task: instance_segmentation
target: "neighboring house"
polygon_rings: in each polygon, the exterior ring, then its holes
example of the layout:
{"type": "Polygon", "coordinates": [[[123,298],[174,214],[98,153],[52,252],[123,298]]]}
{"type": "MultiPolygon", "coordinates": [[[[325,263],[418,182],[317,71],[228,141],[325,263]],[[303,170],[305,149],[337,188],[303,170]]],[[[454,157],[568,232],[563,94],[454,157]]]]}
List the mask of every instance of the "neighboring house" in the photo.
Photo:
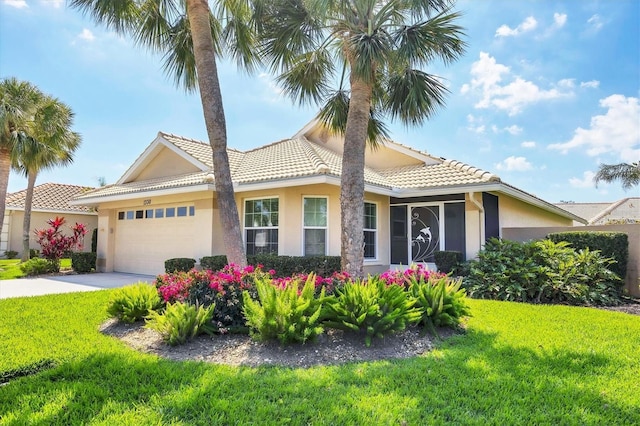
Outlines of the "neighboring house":
{"type": "MultiPolygon", "coordinates": [[[[468,258],[474,257],[487,237],[500,236],[502,227],[533,226],[567,226],[582,218],[505,183],[493,174],[453,160],[447,160],[386,140],[377,150],[367,150],[365,177],[365,272],[374,272],[419,262],[432,263],[434,250],[459,250],[468,258]]],[[[78,196],[72,203],[98,209],[98,270],[153,274],[162,273],[165,259],[177,257],[191,257],[197,260],[204,256],[224,253],[212,172],[212,153],[209,144],[161,132],[116,183],[78,196]]],[[[247,253],[276,253],[282,255],[340,255],[340,185],[342,138],[330,135],[324,128],[313,122],[291,138],[244,152],[228,149],[235,191],[247,253]]]]}
{"type": "Polygon", "coordinates": [[[604,225],[613,224],[640,223],[640,197],[632,197],[622,199],[612,203],[607,202],[603,203],[578,203],[568,202],[555,204],[559,207],[587,220],[587,225],[604,225]]]}
{"type": "MultiPolygon", "coordinates": [[[[85,237],[84,251],[90,251],[92,230],[97,227],[98,219],[97,212],[92,207],[68,204],[73,198],[93,189],[89,187],[51,183],[45,183],[34,187],[33,198],[32,202],[30,248],[41,249],[32,230],[48,227],[47,221],[58,216],[65,217],[68,226],[77,222],[85,224],[88,229],[88,233],[85,237]]],[[[26,189],[13,193],[7,194],[5,215],[5,219],[0,238],[0,254],[4,255],[5,250],[10,250],[22,253],[23,245],[22,240],[26,189]]]]}

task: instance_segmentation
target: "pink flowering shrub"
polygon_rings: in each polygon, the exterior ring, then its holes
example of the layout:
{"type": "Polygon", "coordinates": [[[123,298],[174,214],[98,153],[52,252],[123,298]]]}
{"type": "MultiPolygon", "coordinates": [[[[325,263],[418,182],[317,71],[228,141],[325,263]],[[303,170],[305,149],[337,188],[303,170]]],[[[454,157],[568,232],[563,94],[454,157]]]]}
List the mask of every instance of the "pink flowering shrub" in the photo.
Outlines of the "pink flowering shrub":
{"type": "MultiPolygon", "coordinates": [[[[346,272],[334,272],[330,277],[315,276],[314,282],[316,295],[320,294],[323,287],[327,295],[333,294],[334,290],[345,284],[350,278],[349,274],[346,272]]],[[[290,277],[274,278],[271,282],[278,288],[283,289],[289,287],[293,282],[301,283],[305,283],[311,274],[299,273],[301,274],[296,274],[290,277]]],[[[275,271],[270,271],[272,276],[275,275],[275,271]]]]}
{"type": "Polygon", "coordinates": [[[55,219],[50,219],[46,222],[50,225],[50,228],[38,230],[34,231],[38,243],[40,244],[42,257],[49,260],[55,265],[57,270],[59,270],[59,263],[61,258],[67,253],[75,249],[82,250],[83,248],[84,237],[87,232],[86,226],[80,222],[71,227],[72,235],[64,235],[62,232],[62,227],[66,222],[64,217],[55,217],[55,219]]]}
{"type": "Polygon", "coordinates": [[[440,278],[445,276],[446,274],[426,269],[424,265],[420,264],[415,264],[405,271],[397,270],[389,270],[381,274],[380,277],[387,285],[395,284],[407,288],[410,283],[414,280],[421,280],[427,281],[431,278],[440,278]]]}
{"type": "Polygon", "coordinates": [[[156,280],[156,287],[160,296],[165,303],[185,302],[195,305],[208,306],[215,304],[212,320],[214,330],[221,333],[246,331],[245,319],[242,310],[243,304],[242,293],[246,290],[252,297],[256,297],[255,280],[264,277],[271,280],[271,275],[267,272],[262,271],[261,266],[248,266],[242,269],[236,265],[231,264],[218,271],[205,270],[199,271],[194,269],[188,272],[182,272],[159,275],[156,280]]]}

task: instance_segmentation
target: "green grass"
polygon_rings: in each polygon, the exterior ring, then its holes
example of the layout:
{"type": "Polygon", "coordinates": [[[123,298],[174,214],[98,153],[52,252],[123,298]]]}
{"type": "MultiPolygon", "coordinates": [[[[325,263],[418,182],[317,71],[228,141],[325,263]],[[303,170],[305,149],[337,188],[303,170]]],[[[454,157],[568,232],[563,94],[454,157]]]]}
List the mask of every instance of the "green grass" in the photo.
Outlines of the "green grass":
{"type": "Polygon", "coordinates": [[[640,424],[640,319],[631,315],[586,308],[529,305],[504,302],[470,300],[473,316],[468,323],[468,333],[442,342],[436,350],[417,358],[304,369],[231,367],[195,362],[175,362],[136,352],[114,338],[103,336],[96,329],[105,318],[109,291],[0,300],[0,373],[50,358],[57,366],[31,376],[14,379],[0,389],[0,424],[107,424],[207,424],[333,424],[348,425],[371,424],[640,424]]]}
{"type": "MultiPolygon", "coordinates": [[[[0,259],[0,280],[6,280],[20,278],[24,277],[25,275],[20,268],[20,259],[0,259]]],[[[71,269],[71,259],[69,258],[61,259],[60,266],[62,270],[67,269],[71,269]]]]}

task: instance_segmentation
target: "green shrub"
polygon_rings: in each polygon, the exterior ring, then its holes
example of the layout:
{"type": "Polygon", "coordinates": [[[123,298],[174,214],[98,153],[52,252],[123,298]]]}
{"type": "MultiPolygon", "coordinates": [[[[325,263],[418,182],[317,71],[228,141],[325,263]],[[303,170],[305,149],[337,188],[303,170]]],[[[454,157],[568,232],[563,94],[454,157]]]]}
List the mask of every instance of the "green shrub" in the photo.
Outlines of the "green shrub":
{"type": "Polygon", "coordinates": [[[143,282],[137,283],[114,290],[111,296],[107,311],[112,317],[116,317],[122,321],[132,323],[142,319],[149,315],[149,313],[161,307],[162,303],[157,291],[153,286],[143,282]]]}
{"type": "Polygon", "coordinates": [[[217,255],[215,256],[205,256],[200,259],[200,265],[203,269],[207,270],[218,271],[224,268],[228,264],[226,255],[217,255]]]}
{"type": "Polygon", "coordinates": [[[36,249],[30,249],[30,259],[39,258],[40,256],[40,250],[36,249]]]}
{"type": "Polygon", "coordinates": [[[448,277],[431,277],[426,280],[422,277],[418,278],[414,276],[410,278],[408,291],[410,296],[416,300],[416,307],[421,309],[421,318],[419,322],[429,331],[433,334],[437,335],[435,327],[445,326],[452,327],[458,326],[462,317],[470,314],[469,308],[466,302],[466,294],[465,290],[461,288],[462,284],[462,279],[453,280],[448,277]]]}
{"type": "Polygon", "coordinates": [[[98,229],[96,228],[94,228],[92,232],[91,245],[91,252],[95,253],[97,252],[98,234],[98,229]]]}
{"type": "Polygon", "coordinates": [[[195,264],[195,259],[189,258],[173,258],[165,261],[164,265],[166,273],[181,272],[186,272],[194,268],[195,264]]]}
{"type": "Polygon", "coordinates": [[[611,265],[609,269],[624,280],[626,275],[628,259],[628,234],[620,232],[583,231],[575,231],[570,232],[550,233],[547,238],[555,242],[566,241],[576,250],[587,248],[591,250],[599,250],[605,258],[612,258],[616,263],[611,265]]]}
{"type": "Polygon", "coordinates": [[[96,269],[96,258],[97,256],[95,252],[71,252],[71,265],[73,270],[78,273],[88,273],[96,269]]]}
{"type": "Polygon", "coordinates": [[[319,296],[315,297],[315,276],[310,274],[300,291],[300,280],[292,280],[282,287],[278,287],[266,278],[256,282],[258,301],[254,299],[248,292],[244,291],[244,312],[251,335],[258,340],[278,339],[282,345],[293,342],[304,343],[313,339],[323,332],[323,327],[319,323],[323,302],[325,298],[324,289],[322,289],[319,296]]]}
{"type": "Polygon", "coordinates": [[[409,298],[403,287],[394,284],[388,285],[378,275],[367,279],[353,282],[348,282],[341,288],[336,289],[335,295],[327,298],[325,317],[325,325],[329,327],[360,332],[365,335],[365,345],[370,346],[373,337],[381,337],[391,332],[404,330],[408,324],[419,321],[421,317],[420,309],[414,308],[415,299],[409,298]]]}
{"type": "Polygon", "coordinates": [[[45,274],[59,272],[60,264],[43,258],[33,258],[29,260],[20,264],[20,270],[28,276],[32,276],[45,274]]]}
{"type": "Polygon", "coordinates": [[[158,331],[162,337],[164,341],[173,346],[183,344],[187,341],[200,334],[211,332],[210,324],[215,305],[206,307],[179,302],[172,304],[167,304],[163,314],[153,311],[150,312],[146,326],[151,329],[158,331]]]}
{"type": "Polygon", "coordinates": [[[490,239],[478,255],[478,260],[470,262],[470,273],[464,280],[464,285],[471,297],[534,303],[558,303],[578,305],[613,305],[621,303],[622,283],[618,276],[609,270],[613,260],[604,257],[598,252],[587,250],[576,251],[566,242],[555,243],[549,240],[535,241],[523,243],[494,239],[490,239]]]}
{"type": "Polygon", "coordinates": [[[7,258],[8,259],[14,259],[17,257],[18,253],[17,251],[11,250],[7,250],[6,252],[5,250],[5,255],[7,258]]]}
{"type": "Polygon", "coordinates": [[[458,268],[463,260],[462,252],[456,251],[436,251],[434,253],[435,263],[438,271],[448,274],[458,268]]]}

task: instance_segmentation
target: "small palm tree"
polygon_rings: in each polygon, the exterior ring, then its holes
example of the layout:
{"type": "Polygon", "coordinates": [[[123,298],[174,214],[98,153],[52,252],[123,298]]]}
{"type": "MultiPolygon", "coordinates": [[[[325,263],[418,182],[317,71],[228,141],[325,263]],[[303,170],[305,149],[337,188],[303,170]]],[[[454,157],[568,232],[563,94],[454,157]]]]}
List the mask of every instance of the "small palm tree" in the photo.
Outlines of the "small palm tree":
{"type": "Polygon", "coordinates": [[[249,17],[250,9],[244,0],[227,0],[215,2],[215,17],[206,0],[70,0],[71,6],[89,14],[98,22],[118,32],[132,36],[137,43],[153,51],[164,54],[164,70],[174,77],[176,82],[189,90],[199,89],[208,137],[213,153],[213,170],[224,242],[229,262],[246,266],[246,259],[237,206],[235,200],[227,151],[226,123],[217,71],[216,57],[225,53],[249,70],[257,60],[253,48],[253,32],[249,17]]]}
{"type": "Polygon", "coordinates": [[[640,162],[636,162],[632,163],[623,163],[610,165],[608,164],[600,164],[598,171],[594,177],[594,181],[597,187],[599,182],[603,181],[609,183],[617,180],[621,181],[623,189],[627,190],[640,184],[640,162]]]}
{"type": "Polygon", "coordinates": [[[81,142],[81,136],[71,130],[73,123],[73,113],[69,107],[57,99],[44,94],[38,103],[32,120],[25,129],[25,137],[21,138],[15,145],[12,154],[12,167],[27,177],[28,182],[26,194],[23,227],[23,244],[22,261],[28,261],[30,252],[29,242],[31,233],[31,216],[33,192],[38,173],[45,169],[71,164],[73,160],[73,154],[81,142]]]}
{"type": "Polygon", "coordinates": [[[20,143],[26,136],[24,130],[34,114],[37,104],[43,95],[37,87],[28,82],[22,81],[12,77],[3,79],[0,83],[0,236],[2,232],[2,226],[4,221],[8,184],[12,162],[12,157],[16,144],[20,143]]]}
{"type": "Polygon", "coordinates": [[[254,0],[255,18],[260,31],[262,48],[285,93],[299,102],[321,104],[319,118],[332,131],[344,134],[340,205],[341,209],[341,245],[342,269],[354,276],[363,276],[364,244],[364,163],[367,140],[375,147],[378,137],[387,135],[384,118],[398,119],[408,125],[419,125],[442,106],[447,89],[437,77],[421,70],[437,58],[449,64],[464,52],[463,29],[455,24],[460,15],[451,10],[453,0],[254,0]]]}

